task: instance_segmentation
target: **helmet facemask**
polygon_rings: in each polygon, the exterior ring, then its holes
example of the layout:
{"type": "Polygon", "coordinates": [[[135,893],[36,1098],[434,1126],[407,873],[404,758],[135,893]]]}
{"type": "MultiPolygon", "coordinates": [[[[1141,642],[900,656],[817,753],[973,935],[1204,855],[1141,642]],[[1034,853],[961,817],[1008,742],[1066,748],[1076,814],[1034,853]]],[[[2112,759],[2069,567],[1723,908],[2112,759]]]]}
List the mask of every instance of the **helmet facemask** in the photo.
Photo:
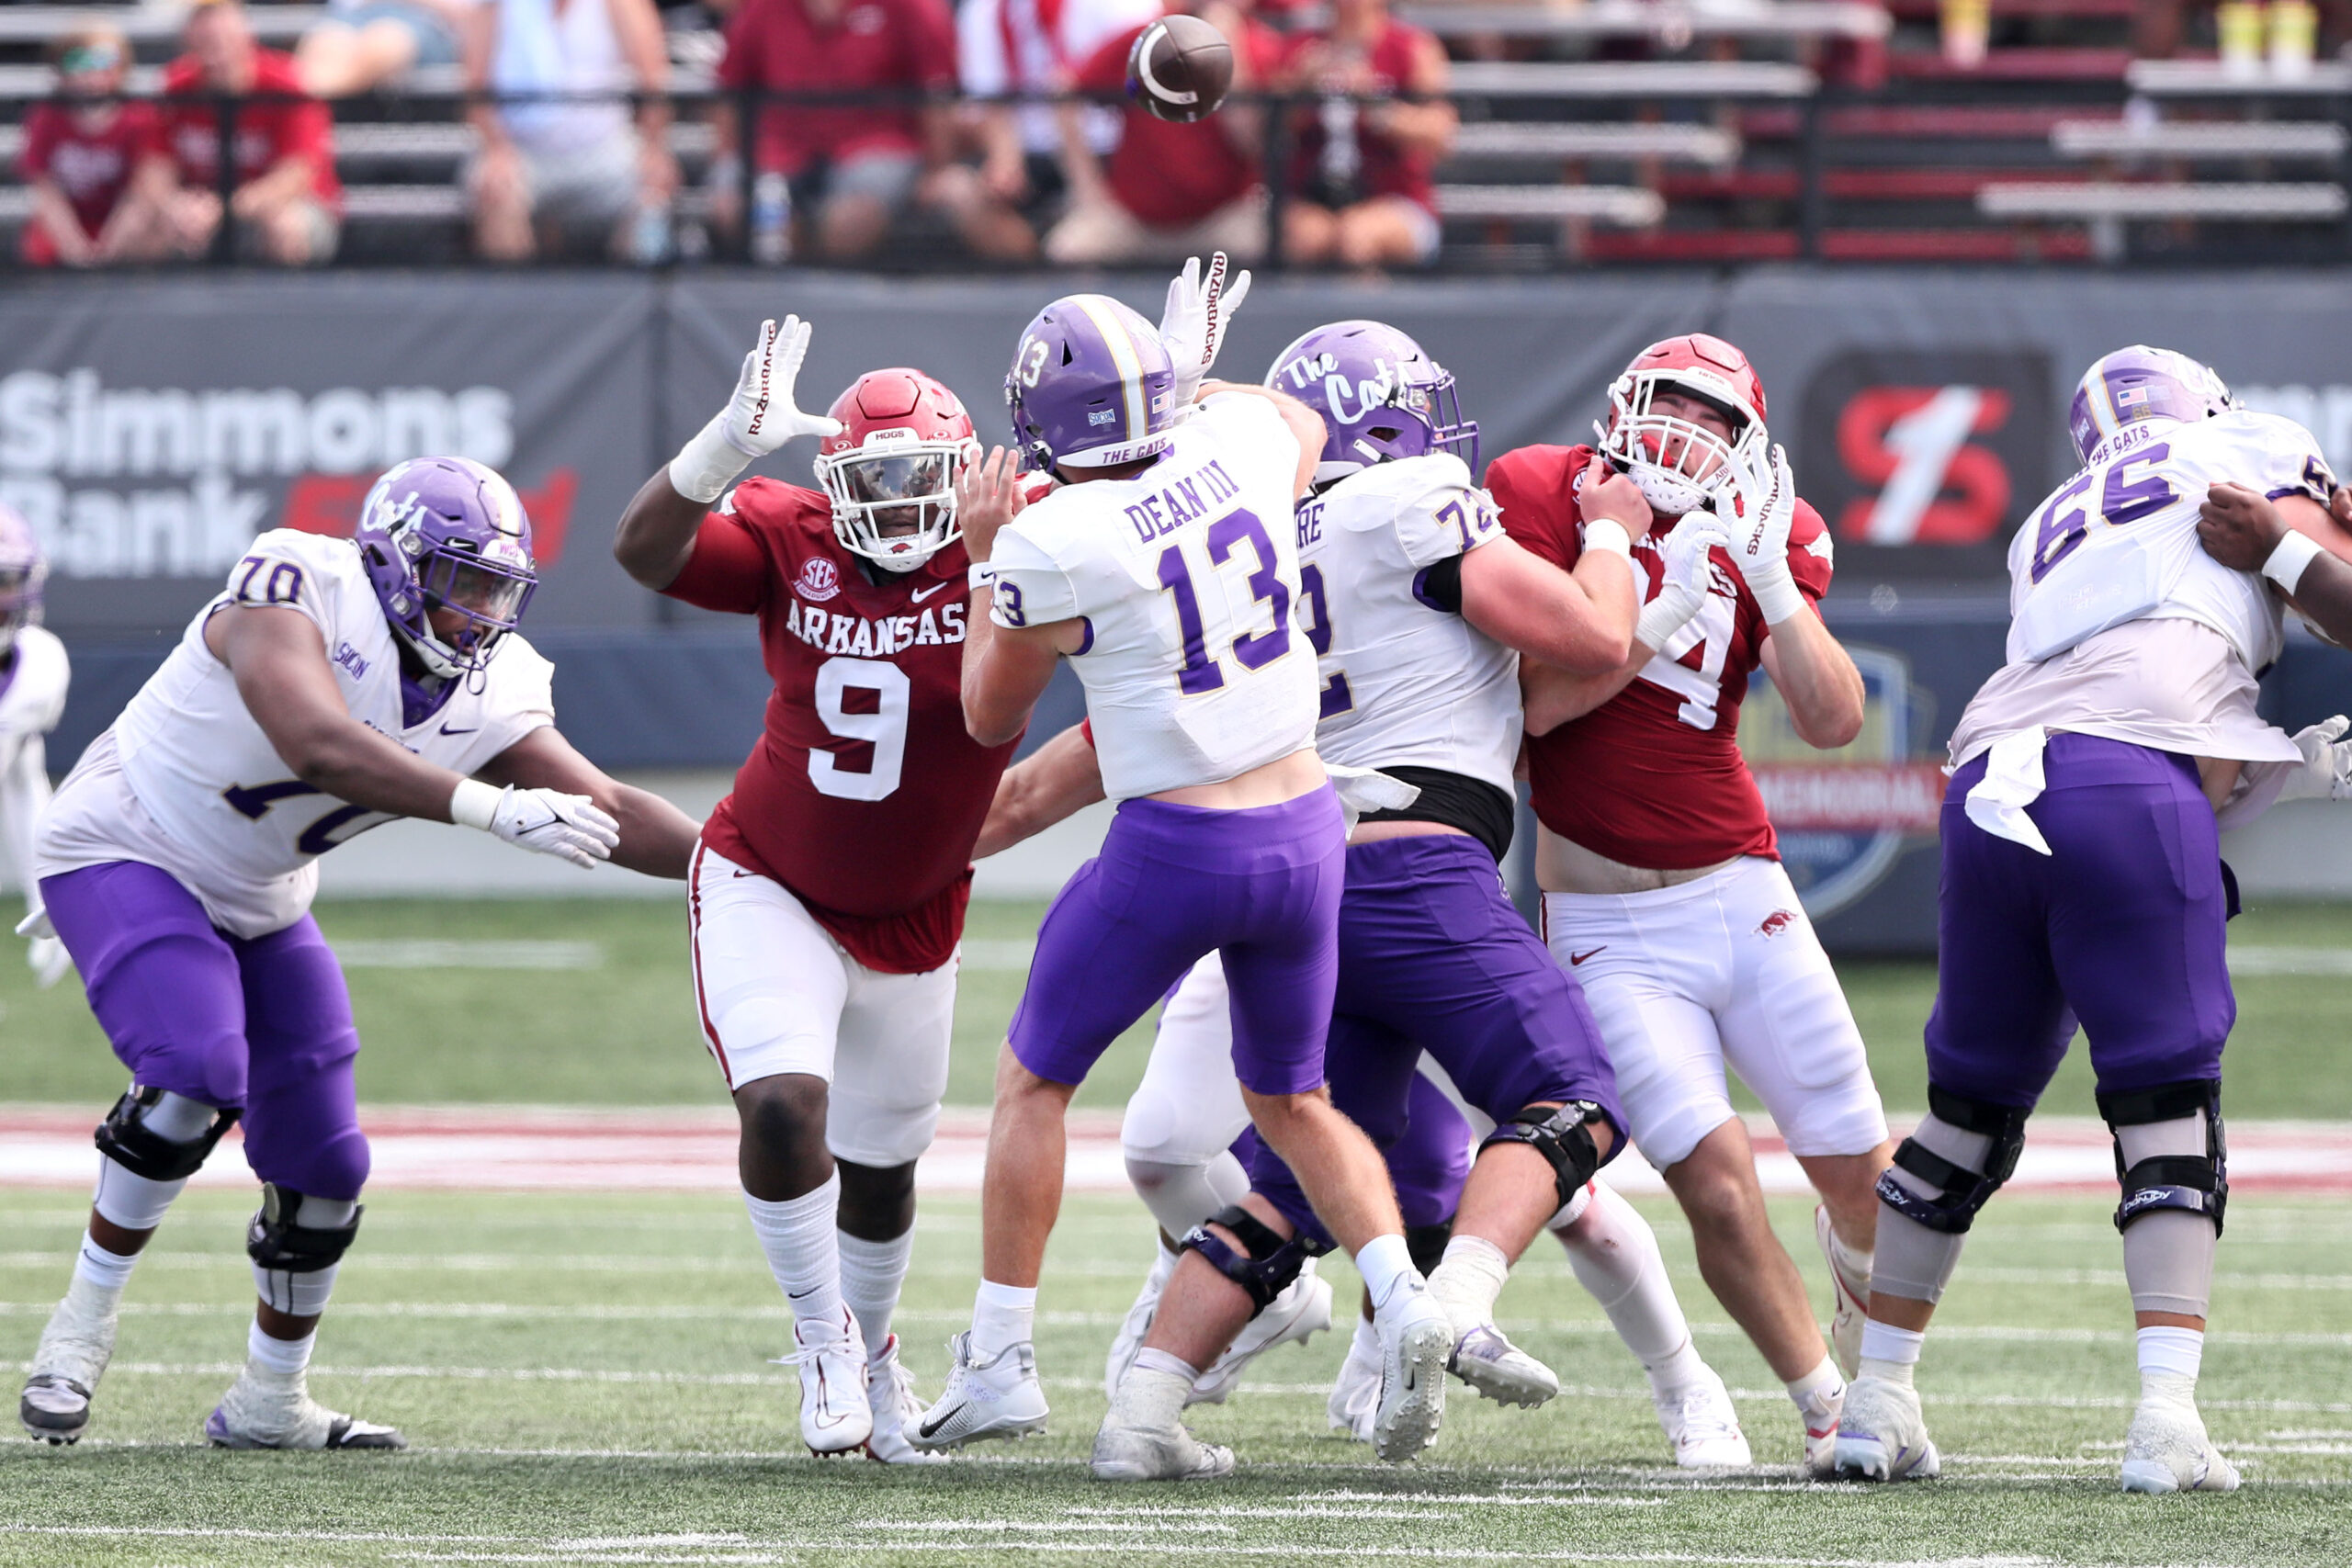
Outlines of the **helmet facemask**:
{"type": "Polygon", "coordinates": [[[895,571],[913,570],[960,536],[955,488],[964,465],[977,457],[977,443],[914,439],[910,433],[883,431],[870,434],[863,446],[814,459],[818,476],[831,502],[833,529],[843,548],[895,571]]]}
{"type": "MultiPolygon", "coordinates": [[[[485,668],[501,638],[518,626],[536,586],[536,570],[484,557],[468,542],[446,541],[419,549],[413,566],[423,610],[421,633],[394,621],[394,629],[430,673],[447,681],[485,668]],[[435,617],[453,614],[461,618],[454,631],[444,632],[435,617]]],[[[423,537],[413,529],[400,539],[403,555],[423,537]]]]}
{"type": "Polygon", "coordinates": [[[1665,516],[1681,516],[1702,508],[1733,488],[1753,448],[1766,438],[1762,421],[1714,389],[1692,387],[1689,371],[1673,370],[1633,374],[1620,378],[1611,390],[1611,416],[1606,426],[1596,424],[1600,449],[1614,467],[1631,477],[1655,511],[1665,516]],[[1733,428],[1730,437],[1685,415],[1657,408],[1657,398],[1667,393],[1694,399],[1719,412],[1733,428]]]}

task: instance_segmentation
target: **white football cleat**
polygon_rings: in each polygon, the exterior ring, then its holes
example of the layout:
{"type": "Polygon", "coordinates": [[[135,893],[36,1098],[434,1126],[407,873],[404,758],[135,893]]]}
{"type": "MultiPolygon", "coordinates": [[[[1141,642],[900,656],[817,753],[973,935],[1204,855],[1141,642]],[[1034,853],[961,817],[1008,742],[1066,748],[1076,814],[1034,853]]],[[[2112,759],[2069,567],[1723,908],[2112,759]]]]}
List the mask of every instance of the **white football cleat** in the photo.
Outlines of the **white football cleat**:
{"type": "Polygon", "coordinates": [[[20,1400],[20,1419],[31,1438],[58,1446],[76,1442],[87,1426],[92,1398],[111,1357],[117,1333],[119,1290],[107,1290],[76,1277],[49,1318],[38,1346],[20,1400]]]}
{"type": "Polygon", "coordinates": [[[1238,1382],[1245,1369],[1261,1355],[1284,1343],[1305,1343],[1312,1335],[1331,1327],[1332,1287],[1315,1273],[1315,1261],[1309,1258],[1299,1277],[1248,1324],[1230,1347],[1196,1380],[1186,1404],[1222,1404],[1238,1382]]]}
{"type": "Polygon", "coordinates": [[[838,1322],[800,1321],[794,1325],[795,1350],[782,1360],[798,1369],[801,1392],[799,1427],[803,1440],[812,1456],[830,1458],[862,1452],[872,1434],[874,1420],[866,1392],[868,1358],[856,1320],[844,1308],[838,1322]]]}
{"type": "Polygon", "coordinates": [[[869,1359],[865,1370],[866,1394],[871,1416],[871,1433],[865,1447],[868,1458],[887,1464],[933,1464],[945,1462],[947,1455],[917,1450],[907,1438],[904,1428],[920,1419],[925,1406],[915,1390],[913,1377],[899,1361],[899,1338],[892,1333],[879,1352],[869,1359]]]}
{"type": "Polygon", "coordinates": [[[1169,1251],[1162,1246],[1157,1249],[1153,1266],[1114,1337],[1105,1364],[1104,1391],[1106,1398],[1115,1398],[1119,1384],[1132,1365],[1156,1317],[1158,1303],[1182,1254],[1169,1251]]]}
{"type": "Polygon", "coordinates": [[[954,1363],[940,1400],[924,1412],[907,1436],[914,1448],[935,1452],[956,1449],[970,1441],[1018,1438],[1046,1431],[1049,1409],[1035,1371],[1034,1348],[1027,1340],[1008,1347],[985,1362],[975,1360],[968,1331],[951,1339],[954,1363]]]}
{"type": "Polygon", "coordinates": [[[1379,1459],[1399,1464],[1412,1459],[1432,1443],[1442,1421],[1446,1370],[1456,1338],[1450,1319],[1419,1279],[1398,1285],[1386,1309],[1375,1317],[1382,1350],[1382,1384],[1374,1424],[1373,1441],[1379,1459]]]}
{"type": "Polygon", "coordinates": [[[1702,1368],[1703,1377],[1671,1392],[1662,1391],[1653,1384],[1653,1404],[1679,1467],[1687,1469],[1745,1468],[1753,1464],[1752,1454],[1724,1383],[1712,1368],[1702,1368]]]}
{"type": "Polygon", "coordinates": [[[1358,1316],[1348,1354],[1340,1369],[1326,1406],[1330,1427],[1359,1442],[1371,1443],[1382,1385],[1382,1351],[1379,1335],[1371,1324],[1358,1316]]]}
{"type": "Polygon", "coordinates": [[[1560,1388],[1556,1375],[1546,1366],[1511,1343],[1495,1325],[1487,1323],[1474,1327],[1458,1337],[1448,1361],[1449,1371],[1483,1396],[1509,1405],[1538,1407],[1557,1394],[1560,1388]]]}
{"type": "MultiPolygon", "coordinates": [[[[1930,1480],[1939,1474],[1939,1453],[1927,1433],[1917,1389],[1872,1376],[1862,1376],[1848,1385],[1833,1441],[1835,1472],[1842,1477],[1880,1481],[1930,1480]]],[[[1808,1462],[1814,1439],[1808,1430],[1808,1462]]]]}
{"type": "Polygon", "coordinates": [[[404,1450],[408,1444],[397,1429],[323,1408],[308,1395],[305,1372],[279,1373],[249,1364],[204,1424],[204,1435],[214,1447],[239,1450],[404,1450]]]}
{"type": "Polygon", "coordinates": [[[1833,1243],[1835,1235],[1825,1205],[1815,1207],[1815,1239],[1829,1269],[1835,1302],[1829,1333],[1830,1348],[1840,1372],[1849,1382],[1858,1376],[1868,1305],[1866,1295],[1858,1296],[1838,1268],[1833,1243]]]}
{"type": "Polygon", "coordinates": [[[2165,1392],[2143,1393],[2128,1432],[2120,1475],[2120,1487],[2124,1492],[2160,1495],[2184,1491],[2230,1492],[2242,1484],[2238,1472],[2211,1442],[2192,1400],[2165,1392]]]}
{"type": "Polygon", "coordinates": [[[1201,1442],[1180,1422],[1170,1422],[1164,1428],[1137,1423],[1115,1400],[1097,1435],[1091,1456],[1091,1469],[1097,1480],[1123,1482],[1215,1480],[1231,1474],[1236,1465],[1230,1448],[1201,1442]]]}

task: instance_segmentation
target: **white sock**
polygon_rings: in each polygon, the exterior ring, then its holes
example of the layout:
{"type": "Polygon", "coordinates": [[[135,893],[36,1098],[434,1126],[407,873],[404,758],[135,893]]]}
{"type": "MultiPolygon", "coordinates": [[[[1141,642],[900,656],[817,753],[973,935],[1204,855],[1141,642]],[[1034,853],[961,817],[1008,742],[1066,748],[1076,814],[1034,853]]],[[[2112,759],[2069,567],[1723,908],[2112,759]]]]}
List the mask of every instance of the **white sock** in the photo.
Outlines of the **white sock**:
{"type": "Polygon", "coordinates": [[[1873,1319],[1865,1322],[1859,1374],[1908,1386],[1913,1384],[1913,1371],[1921,1355],[1926,1331],[1910,1331],[1873,1319]]]}
{"type": "Polygon", "coordinates": [[[840,1184],[837,1170],[821,1186],[799,1197],[780,1201],[761,1201],[746,1191],[744,1197],[752,1225],[774,1276],[786,1295],[798,1324],[839,1324],[843,1314],[836,1222],[840,1184]]]}
{"type": "Polygon", "coordinates": [[[1668,1393],[1693,1383],[1706,1370],[1674,1291],[1654,1231],[1626,1199],[1606,1185],[1596,1185],[1589,1207],[1571,1225],[1555,1232],[1567,1252],[1575,1276],[1606,1313],[1623,1342],[1644,1366],[1655,1389],[1668,1393]]]}
{"type": "Polygon", "coordinates": [[[1450,1238],[1440,1263],[1430,1277],[1430,1288],[1455,1323],[1457,1332],[1492,1321],[1496,1302],[1510,1274],[1510,1261],[1494,1243],[1478,1236],[1458,1235],[1450,1238]]]}
{"type": "Polygon", "coordinates": [[[138,1259],[138,1254],[118,1254],[102,1247],[85,1231],[76,1260],[74,1277],[103,1292],[118,1297],[125,1287],[138,1259]]]}
{"type": "Polygon", "coordinates": [[[977,1292],[970,1342],[976,1359],[986,1360],[1014,1345],[1031,1340],[1037,1288],[1003,1285],[983,1279],[977,1292]]]}
{"type": "Polygon", "coordinates": [[[841,1296],[859,1325],[870,1359],[883,1354],[889,1339],[891,1322],[910,1265],[912,1242],[912,1229],[888,1241],[874,1242],[841,1231],[837,1236],[841,1296]]]}
{"type": "Polygon", "coordinates": [[[2184,1385],[2192,1392],[2200,1371],[2204,1334],[2199,1330],[2176,1326],[2151,1326],[2137,1330],[2137,1359],[2145,1393],[2155,1380],[2175,1380],[2164,1392],[2177,1395],[2184,1385]]]}
{"type": "Polygon", "coordinates": [[[266,1334],[256,1321],[249,1329],[248,1350],[250,1363],[256,1368],[288,1377],[302,1373],[309,1364],[315,1343],[315,1331],[298,1340],[284,1340],[266,1334]]]}
{"type": "Polygon", "coordinates": [[[1824,1414],[1832,1401],[1842,1395],[1846,1385],[1832,1359],[1826,1354],[1817,1367],[1801,1378],[1787,1382],[1784,1385],[1790,1397],[1801,1414],[1809,1416],[1824,1414]]]}
{"type": "Polygon", "coordinates": [[[1424,1287],[1426,1282],[1413,1264],[1404,1235],[1393,1233],[1373,1238],[1355,1255],[1354,1263],[1371,1296],[1376,1313],[1386,1308],[1394,1292],[1403,1284],[1424,1287]]]}

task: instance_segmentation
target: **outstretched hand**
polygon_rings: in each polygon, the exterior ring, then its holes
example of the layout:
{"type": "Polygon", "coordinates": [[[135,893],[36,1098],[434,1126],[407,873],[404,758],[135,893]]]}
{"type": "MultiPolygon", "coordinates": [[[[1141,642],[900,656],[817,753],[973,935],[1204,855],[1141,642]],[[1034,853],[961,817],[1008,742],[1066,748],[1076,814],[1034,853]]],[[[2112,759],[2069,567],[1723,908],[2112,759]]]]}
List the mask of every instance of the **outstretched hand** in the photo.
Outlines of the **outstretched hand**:
{"type": "Polygon", "coordinates": [[[1228,259],[1222,251],[1213,254],[1204,280],[1199,257],[1189,258],[1182,274],[1170,282],[1159,333],[1175,371],[1174,403],[1180,409],[1195,400],[1203,381],[1214,365],[1231,318],[1248,294],[1252,275],[1245,269],[1228,278],[1228,259]]]}
{"type": "Polygon", "coordinates": [[[984,460],[962,464],[956,481],[958,526],[970,559],[977,563],[989,560],[996,533],[1023,509],[1026,502],[1017,455],[1011,448],[994,447],[984,460]]]}
{"type": "Polygon", "coordinates": [[[795,384],[812,333],[809,324],[790,314],[780,324],[772,319],[763,321],[756,345],[744,357],[738,383],[726,406],[681,451],[669,467],[672,482],[680,494],[707,506],[752,461],[770,454],[797,434],[838,434],[842,426],[828,416],[802,413],[795,404],[795,384]]]}

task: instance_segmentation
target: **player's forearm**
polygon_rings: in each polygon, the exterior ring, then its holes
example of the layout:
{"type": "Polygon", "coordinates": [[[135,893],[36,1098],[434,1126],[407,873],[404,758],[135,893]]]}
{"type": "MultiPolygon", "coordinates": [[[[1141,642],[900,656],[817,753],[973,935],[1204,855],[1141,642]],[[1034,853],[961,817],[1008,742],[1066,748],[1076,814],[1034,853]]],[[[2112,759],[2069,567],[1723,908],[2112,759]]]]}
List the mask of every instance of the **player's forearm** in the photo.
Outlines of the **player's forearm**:
{"type": "Polygon", "coordinates": [[[700,832],[700,824],[666,798],[646,790],[605,779],[604,787],[586,792],[619,822],[619,840],[611,856],[613,863],[652,876],[679,879],[687,877],[694,848],[700,832]]]}
{"type": "Polygon", "coordinates": [[[2297,581],[2292,600],[2297,609],[2335,642],[2352,647],[2352,565],[2324,550],[2312,557],[2297,581]]]}
{"type": "Polygon", "coordinates": [[[678,493],[666,465],[652,475],[631,500],[616,529],[613,548],[616,559],[634,581],[656,592],[668,588],[684,569],[707,510],[701,503],[678,493]]]}
{"type": "Polygon", "coordinates": [[[1105,796],[1097,759],[1080,727],[1072,727],[1051,739],[1035,753],[1003,774],[972,854],[975,860],[1000,852],[1053,826],[1105,796]]]}
{"type": "Polygon", "coordinates": [[[1522,660],[1521,671],[1526,735],[1539,737],[1602,705],[1631,683],[1657,651],[1634,640],[1624,661],[1613,670],[1596,675],[1580,674],[1535,660],[1522,660]]]}
{"type": "Polygon", "coordinates": [[[971,596],[962,668],[962,698],[968,735],[981,746],[995,747],[1015,739],[1023,729],[1044,684],[1013,680],[1012,672],[1000,667],[1004,661],[993,657],[1000,640],[989,614],[993,594],[984,587],[971,596]]]}
{"type": "Polygon", "coordinates": [[[1771,627],[1765,647],[1771,679],[1787,704],[1792,727],[1808,746],[1830,750],[1849,744],[1860,731],[1866,713],[1863,682],[1855,663],[1815,614],[1807,610],[1771,627]]]}

